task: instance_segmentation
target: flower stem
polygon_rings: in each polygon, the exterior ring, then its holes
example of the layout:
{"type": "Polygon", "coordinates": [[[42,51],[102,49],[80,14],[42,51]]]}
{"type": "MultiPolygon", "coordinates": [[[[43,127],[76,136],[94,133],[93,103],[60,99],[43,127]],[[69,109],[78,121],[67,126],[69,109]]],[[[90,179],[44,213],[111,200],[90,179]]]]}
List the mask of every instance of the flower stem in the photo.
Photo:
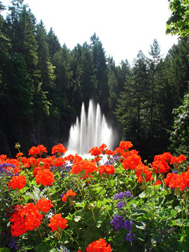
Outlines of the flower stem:
{"type": "Polygon", "coordinates": [[[79,243],[76,241],[78,240],[76,240],[64,229],[63,231],[68,235],[69,235],[72,240],[76,242],[79,247],[79,243]]]}

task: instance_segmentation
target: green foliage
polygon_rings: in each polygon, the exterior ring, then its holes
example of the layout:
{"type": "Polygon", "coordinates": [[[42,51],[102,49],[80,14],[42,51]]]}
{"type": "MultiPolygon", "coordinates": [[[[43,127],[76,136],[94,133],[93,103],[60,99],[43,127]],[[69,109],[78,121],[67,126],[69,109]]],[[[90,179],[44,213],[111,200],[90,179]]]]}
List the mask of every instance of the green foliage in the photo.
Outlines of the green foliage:
{"type": "Polygon", "coordinates": [[[124,89],[117,95],[118,99],[114,112],[122,130],[122,138],[124,139],[129,138],[138,148],[142,149],[142,156],[145,158],[150,159],[156,152],[165,151],[169,144],[169,134],[166,129],[170,130],[173,122],[172,110],[179,105],[187,89],[189,77],[188,72],[189,68],[188,61],[188,39],[186,38],[180,40],[177,46],[173,46],[166,58],[163,61],[161,54],[159,45],[156,39],[154,40],[149,53],[151,57],[147,58],[140,52],[132,67],[131,72],[127,72],[124,82],[124,89]]]}
{"type": "Polygon", "coordinates": [[[168,19],[167,24],[167,28],[166,32],[168,33],[175,34],[173,35],[177,34],[183,37],[185,37],[189,35],[189,0],[169,0],[169,8],[171,11],[171,17],[168,19]]]}
{"type": "Polygon", "coordinates": [[[51,60],[52,63],[52,61],[54,56],[56,52],[58,52],[61,48],[60,44],[57,37],[53,31],[52,28],[51,28],[47,35],[47,41],[49,48],[49,56],[51,60]]]}
{"type": "Polygon", "coordinates": [[[149,134],[150,117],[150,113],[149,109],[150,105],[149,88],[148,76],[147,71],[147,62],[143,53],[140,51],[137,56],[132,70],[132,74],[126,76],[126,80],[124,84],[124,89],[119,98],[116,110],[115,109],[115,114],[122,128],[123,134],[123,138],[129,137],[130,140],[136,144],[141,142],[141,138],[145,139],[145,134],[147,139],[149,134]]]}
{"type": "Polygon", "coordinates": [[[107,83],[108,81],[107,71],[107,67],[104,49],[103,50],[102,44],[99,39],[96,35],[96,33],[94,33],[94,34],[91,38],[91,45],[93,57],[94,70],[95,72],[97,82],[97,86],[98,98],[103,110],[107,111],[108,107],[108,98],[107,96],[109,92],[107,83]]]}
{"type": "Polygon", "coordinates": [[[171,149],[175,151],[175,153],[182,151],[182,153],[189,157],[189,94],[184,95],[184,99],[182,105],[180,106],[176,109],[176,107],[173,111],[174,117],[174,122],[173,129],[170,136],[171,145],[171,149]]]}

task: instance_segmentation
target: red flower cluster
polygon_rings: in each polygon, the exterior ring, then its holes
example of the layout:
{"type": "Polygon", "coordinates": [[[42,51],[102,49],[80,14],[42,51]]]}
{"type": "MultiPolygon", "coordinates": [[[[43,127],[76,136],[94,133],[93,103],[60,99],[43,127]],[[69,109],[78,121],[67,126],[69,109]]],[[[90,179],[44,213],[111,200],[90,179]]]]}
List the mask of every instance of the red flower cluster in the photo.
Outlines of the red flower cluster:
{"type": "Polygon", "coordinates": [[[72,189],[71,190],[67,190],[69,191],[65,193],[62,198],[62,201],[65,202],[69,196],[72,197],[76,195],[77,195],[72,189]]]}
{"type": "Polygon", "coordinates": [[[12,189],[18,189],[20,190],[26,186],[26,177],[23,175],[19,175],[21,176],[14,176],[11,178],[9,184],[8,182],[8,187],[10,191],[10,187],[12,187],[12,189]]]}
{"type": "Polygon", "coordinates": [[[114,166],[110,165],[103,165],[99,167],[99,175],[101,175],[103,173],[110,174],[114,174],[115,170],[114,166]]]}
{"type": "Polygon", "coordinates": [[[54,176],[52,172],[51,173],[49,169],[39,169],[36,173],[35,177],[37,184],[42,184],[44,186],[49,185],[47,186],[51,186],[52,184],[55,180],[54,181],[54,176]]]}
{"type": "Polygon", "coordinates": [[[22,152],[20,152],[16,154],[16,158],[18,158],[18,159],[24,155],[22,152]]]}
{"type": "Polygon", "coordinates": [[[44,152],[48,153],[47,152],[46,146],[45,148],[43,145],[38,145],[37,147],[33,146],[29,151],[29,155],[36,156],[39,154],[41,156],[44,152]]]}
{"type": "Polygon", "coordinates": [[[122,151],[126,151],[132,147],[133,147],[133,144],[129,141],[121,141],[119,145],[120,150],[122,151]]]}
{"type": "MultiPolygon", "coordinates": [[[[0,163],[4,163],[7,158],[7,155],[3,154],[1,154],[0,157],[0,163]]],[[[8,163],[8,162],[7,161],[7,163],[8,163]]]]}
{"type": "Polygon", "coordinates": [[[119,147],[116,148],[113,153],[116,154],[120,155],[121,156],[125,156],[126,152],[127,154],[129,150],[127,150],[133,146],[133,144],[129,141],[121,141],[119,147]]]}
{"type": "Polygon", "coordinates": [[[60,144],[59,142],[59,144],[54,146],[52,149],[52,154],[58,153],[56,154],[60,156],[61,154],[66,152],[68,150],[62,145],[64,144],[60,144]]]}
{"type": "Polygon", "coordinates": [[[27,203],[25,207],[21,205],[19,205],[16,207],[16,211],[15,211],[10,219],[11,225],[11,235],[14,236],[19,236],[25,233],[30,230],[30,231],[35,229],[39,227],[43,218],[42,214],[39,213],[38,207],[32,204],[33,203],[27,203]]]}
{"type": "Polygon", "coordinates": [[[52,230],[53,232],[58,230],[59,229],[65,229],[67,227],[66,223],[67,225],[67,220],[65,218],[61,217],[61,214],[56,214],[51,218],[50,219],[50,223],[47,225],[51,228],[51,232],[52,230]]]}
{"type": "Polygon", "coordinates": [[[45,198],[38,200],[36,205],[38,209],[42,212],[47,213],[53,205],[51,204],[51,200],[48,200],[45,198]]]}
{"type": "Polygon", "coordinates": [[[149,167],[143,164],[140,155],[138,155],[138,151],[134,150],[127,150],[133,146],[131,142],[127,141],[121,141],[118,149],[117,147],[114,152],[116,153],[117,151],[118,155],[122,156],[123,160],[122,161],[122,165],[125,170],[129,169],[134,170],[137,177],[137,182],[143,182],[145,178],[146,183],[152,180],[153,180],[152,173],[152,172],[149,168],[149,167]]]}
{"type": "Polygon", "coordinates": [[[65,162],[63,158],[59,157],[60,158],[56,158],[54,162],[54,166],[56,167],[60,167],[63,166],[63,165],[65,162]]]}
{"type": "Polygon", "coordinates": [[[156,173],[167,173],[170,169],[170,165],[187,161],[185,156],[181,154],[179,157],[173,156],[168,152],[166,152],[160,155],[156,155],[152,164],[152,168],[154,169],[156,173]]]}
{"type": "Polygon", "coordinates": [[[169,172],[164,180],[165,181],[165,185],[169,187],[170,188],[175,189],[173,188],[178,188],[182,191],[188,189],[189,189],[189,167],[187,171],[188,172],[184,172],[180,174],[170,173],[169,172]]]}
{"type": "Polygon", "coordinates": [[[123,167],[125,170],[128,169],[136,169],[136,168],[139,164],[143,164],[142,163],[141,157],[136,153],[138,152],[132,151],[128,152],[127,151],[127,156],[125,158],[122,163],[123,167]]]}
{"type": "Polygon", "coordinates": [[[182,154],[178,157],[174,156],[171,158],[170,164],[178,163],[185,162],[186,161],[186,157],[182,154]]]}
{"type": "Polygon", "coordinates": [[[95,163],[96,162],[84,160],[79,159],[73,162],[75,163],[73,164],[71,174],[76,174],[80,173],[82,178],[96,171],[97,171],[97,167],[95,163]]]}
{"type": "Polygon", "coordinates": [[[89,245],[86,249],[86,252],[111,252],[111,247],[109,243],[107,247],[107,242],[103,239],[102,238],[98,240],[93,242],[90,244],[89,245]]]}
{"type": "Polygon", "coordinates": [[[152,180],[153,179],[152,176],[152,171],[150,171],[148,166],[145,166],[145,165],[141,163],[142,164],[140,164],[136,167],[135,172],[138,178],[137,182],[143,182],[144,178],[146,182],[148,182],[152,180]]]}
{"type": "Polygon", "coordinates": [[[157,181],[153,184],[154,186],[162,184],[162,181],[158,180],[155,180],[157,181]]]}
{"type": "Polygon", "coordinates": [[[101,155],[99,154],[103,154],[102,153],[107,146],[106,144],[102,144],[99,148],[97,147],[93,147],[90,151],[89,149],[89,153],[91,153],[91,155],[96,156],[101,155]]]}
{"type": "Polygon", "coordinates": [[[171,153],[167,152],[164,153],[160,155],[155,155],[154,160],[152,163],[152,167],[155,171],[157,173],[167,173],[170,169],[170,168],[169,164],[172,158],[172,157],[171,153]]]}

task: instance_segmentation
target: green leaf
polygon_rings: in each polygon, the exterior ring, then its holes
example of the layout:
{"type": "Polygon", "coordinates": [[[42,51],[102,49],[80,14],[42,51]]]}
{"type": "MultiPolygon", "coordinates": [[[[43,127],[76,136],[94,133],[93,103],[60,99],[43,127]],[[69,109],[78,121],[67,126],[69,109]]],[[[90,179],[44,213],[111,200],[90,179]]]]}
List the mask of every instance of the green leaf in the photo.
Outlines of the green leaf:
{"type": "Polygon", "coordinates": [[[9,248],[5,247],[1,248],[0,247],[0,252],[11,252],[11,250],[9,248]]]}
{"type": "Polygon", "coordinates": [[[118,165],[120,166],[117,168],[116,167],[115,173],[121,173],[121,174],[125,171],[122,165],[118,165]]]}
{"type": "Polygon", "coordinates": [[[144,190],[143,192],[139,194],[139,198],[143,198],[147,195],[146,194],[144,190]]]}
{"type": "Polygon", "coordinates": [[[36,246],[35,247],[35,251],[38,252],[50,252],[53,248],[53,242],[52,242],[48,240],[44,242],[39,244],[36,246]]]}
{"type": "Polygon", "coordinates": [[[177,215],[177,211],[174,209],[172,209],[170,215],[171,213],[171,217],[173,217],[177,215]]]}
{"type": "Polygon", "coordinates": [[[84,208],[85,207],[87,203],[84,201],[82,202],[77,202],[75,206],[77,207],[84,208]]]}
{"type": "Polygon", "coordinates": [[[136,227],[137,228],[143,230],[147,229],[146,228],[146,223],[145,223],[141,221],[142,222],[136,222],[134,223],[136,227]]]}
{"type": "Polygon", "coordinates": [[[172,226],[180,226],[181,228],[182,224],[182,219],[175,219],[177,220],[172,220],[172,224],[171,222],[172,226]]]}
{"type": "Polygon", "coordinates": [[[103,200],[98,200],[96,203],[96,207],[101,208],[102,206],[106,206],[106,203],[110,202],[112,200],[104,198],[103,200]]]}
{"type": "Polygon", "coordinates": [[[110,183],[112,187],[115,185],[115,180],[110,180],[110,183]]]}
{"type": "Polygon", "coordinates": [[[79,222],[81,220],[81,216],[79,215],[75,215],[74,217],[74,221],[77,222],[79,222]]]}

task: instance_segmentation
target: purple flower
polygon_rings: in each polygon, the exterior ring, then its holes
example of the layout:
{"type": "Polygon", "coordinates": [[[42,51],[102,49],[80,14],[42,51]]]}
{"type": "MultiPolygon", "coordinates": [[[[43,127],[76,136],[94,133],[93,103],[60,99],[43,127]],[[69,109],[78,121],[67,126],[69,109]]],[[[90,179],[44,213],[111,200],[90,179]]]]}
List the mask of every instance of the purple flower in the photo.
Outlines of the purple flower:
{"type": "Polygon", "coordinates": [[[66,172],[70,172],[72,168],[72,165],[67,164],[65,165],[66,171],[66,172]]]}
{"type": "Polygon", "coordinates": [[[130,197],[133,198],[133,196],[129,190],[125,191],[127,192],[121,192],[117,194],[114,196],[114,200],[120,199],[124,199],[125,195],[126,197],[130,197]]]}
{"type": "Polygon", "coordinates": [[[120,201],[118,202],[117,203],[116,209],[117,208],[121,208],[125,206],[126,205],[122,202],[124,201],[120,201]]]}
{"type": "Polygon", "coordinates": [[[7,163],[3,163],[1,164],[0,165],[0,173],[4,173],[6,175],[12,176],[12,173],[4,168],[10,167],[15,168],[15,165],[7,163]]]}
{"type": "Polygon", "coordinates": [[[15,168],[15,165],[7,163],[2,163],[4,164],[0,164],[0,169],[4,168],[5,167],[6,168],[12,166],[10,167],[15,168]]]}
{"type": "Polygon", "coordinates": [[[125,196],[133,198],[133,196],[129,190],[128,189],[125,193],[125,196]]]}
{"type": "Polygon", "coordinates": [[[131,232],[126,235],[126,239],[128,242],[132,242],[134,240],[135,234],[134,233],[132,234],[131,232]]]}
{"type": "Polygon", "coordinates": [[[123,192],[121,192],[119,193],[114,196],[114,200],[120,199],[124,199],[125,195],[125,193],[123,192]]]}
{"type": "Polygon", "coordinates": [[[103,164],[105,165],[111,165],[115,163],[119,160],[120,157],[115,154],[116,155],[110,156],[108,156],[108,160],[103,164]]]}
{"type": "Polygon", "coordinates": [[[132,228],[133,222],[128,220],[124,220],[122,216],[118,215],[114,215],[114,216],[111,222],[109,223],[114,226],[115,230],[118,230],[122,228],[127,228],[130,233],[132,228]]]}
{"type": "Polygon", "coordinates": [[[173,173],[178,174],[178,171],[176,170],[174,170],[173,173]]]}
{"type": "Polygon", "coordinates": [[[122,228],[125,228],[124,223],[125,223],[123,217],[119,215],[115,215],[111,221],[110,224],[114,226],[115,230],[118,230],[122,228]]]}
{"type": "Polygon", "coordinates": [[[12,238],[8,244],[9,248],[13,249],[17,249],[19,247],[17,245],[18,241],[13,239],[12,238]]]}
{"type": "Polygon", "coordinates": [[[124,227],[125,228],[129,229],[127,230],[129,231],[133,230],[132,229],[133,222],[128,220],[125,220],[124,227]]]}

